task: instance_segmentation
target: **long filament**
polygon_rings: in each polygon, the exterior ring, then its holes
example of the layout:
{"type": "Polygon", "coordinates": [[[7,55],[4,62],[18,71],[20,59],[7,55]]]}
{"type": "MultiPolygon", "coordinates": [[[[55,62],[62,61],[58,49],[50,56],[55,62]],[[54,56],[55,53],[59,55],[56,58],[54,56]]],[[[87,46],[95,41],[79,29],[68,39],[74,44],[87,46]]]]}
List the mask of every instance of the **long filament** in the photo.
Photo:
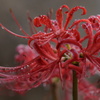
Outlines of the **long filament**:
{"type": "Polygon", "coordinates": [[[0,27],[5,30],[11,34],[16,36],[19,37],[23,38],[30,39],[30,35],[29,37],[27,36],[25,36],[19,35],[11,31],[4,26],[0,23],[0,27]]]}
{"type": "Polygon", "coordinates": [[[29,36],[23,29],[22,27],[17,20],[11,8],[10,11],[12,17],[16,23],[20,30],[21,31],[23,31],[21,32],[27,36],[29,36]]]}

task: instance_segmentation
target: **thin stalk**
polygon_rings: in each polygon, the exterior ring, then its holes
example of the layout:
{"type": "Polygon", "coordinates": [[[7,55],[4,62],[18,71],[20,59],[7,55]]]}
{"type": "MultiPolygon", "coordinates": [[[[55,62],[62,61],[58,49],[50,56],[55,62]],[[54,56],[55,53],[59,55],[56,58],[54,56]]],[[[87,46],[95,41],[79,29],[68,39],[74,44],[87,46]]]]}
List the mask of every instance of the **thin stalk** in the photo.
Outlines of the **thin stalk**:
{"type": "Polygon", "coordinates": [[[53,99],[51,100],[59,100],[58,89],[59,91],[57,84],[58,83],[52,83],[51,86],[52,97],[53,99]]]}
{"type": "Polygon", "coordinates": [[[78,100],[78,80],[76,75],[76,71],[73,70],[73,91],[72,92],[73,100],[78,100]]]}

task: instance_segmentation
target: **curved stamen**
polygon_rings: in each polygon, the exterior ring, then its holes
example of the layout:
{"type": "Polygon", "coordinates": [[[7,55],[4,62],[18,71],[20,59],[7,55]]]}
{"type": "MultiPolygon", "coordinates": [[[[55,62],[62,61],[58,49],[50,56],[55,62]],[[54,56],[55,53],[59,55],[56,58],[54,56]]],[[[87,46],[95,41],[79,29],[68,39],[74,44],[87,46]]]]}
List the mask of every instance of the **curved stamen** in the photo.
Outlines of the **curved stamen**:
{"type": "Polygon", "coordinates": [[[32,19],[30,15],[29,11],[27,11],[27,18],[29,22],[28,21],[29,25],[31,34],[34,34],[34,32],[37,33],[37,31],[34,25],[33,24],[32,19]]]}
{"type": "Polygon", "coordinates": [[[8,32],[13,35],[18,37],[23,38],[30,39],[31,37],[19,35],[11,31],[4,26],[0,23],[0,27],[8,32]]]}
{"type": "Polygon", "coordinates": [[[22,27],[18,22],[11,8],[10,11],[12,17],[16,23],[20,30],[21,31],[23,31],[21,32],[27,36],[29,36],[23,29],[22,27]]]}

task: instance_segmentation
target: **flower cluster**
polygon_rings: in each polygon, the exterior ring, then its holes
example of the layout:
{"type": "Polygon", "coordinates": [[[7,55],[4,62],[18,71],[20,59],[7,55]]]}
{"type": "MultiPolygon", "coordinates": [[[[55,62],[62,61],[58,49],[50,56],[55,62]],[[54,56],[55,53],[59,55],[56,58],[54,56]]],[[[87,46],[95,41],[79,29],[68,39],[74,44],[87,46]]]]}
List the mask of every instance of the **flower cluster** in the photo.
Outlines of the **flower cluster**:
{"type": "MultiPolygon", "coordinates": [[[[16,67],[0,67],[0,84],[4,85],[8,88],[12,90],[20,93],[25,92],[25,91],[38,86],[42,84],[43,83],[51,83],[54,77],[58,77],[65,86],[66,80],[70,80],[71,76],[71,72],[72,70],[76,71],[78,80],[82,78],[87,74],[85,73],[89,72],[93,74],[98,70],[100,70],[100,59],[99,55],[100,47],[100,15],[95,16],[91,16],[87,19],[83,19],[75,20],[69,27],[69,24],[75,12],[80,9],[82,10],[82,15],[86,15],[86,11],[85,7],[77,6],[71,9],[67,6],[63,4],[56,12],[56,18],[55,20],[51,19],[51,14],[45,15],[41,15],[33,19],[29,16],[28,18],[30,22],[31,28],[37,33],[30,36],[25,32],[17,21],[11,9],[10,11],[12,15],[12,16],[16,22],[21,31],[26,35],[22,36],[15,33],[9,30],[4,26],[1,23],[0,25],[3,29],[14,35],[19,37],[28,39],[28,45],[20,45],[17,47],[18,55],[16,55],[15,59],[22,64],[16,67]],[[81,28],[84,30],[85,36],[83,37],[80,36],[80,32],[79,29],[81,28]],[[43,24],[44,28],[43,31],[38,31],[34,28],[36,27],[41,27],[43,24]],[[85,47],[81,44],[86,40],[88,40],[85,47]],[[67,11],[63,13],[63,9],[67,9],[67,11]],[[65,15],[66,19],[64,21],[64,17],[65,15]]],[[[82,87],[80,84],[80,91],[82,87]]],[[[85,81],[81,83],[83,84],[84,83],[85,85],[85,81]]]]}

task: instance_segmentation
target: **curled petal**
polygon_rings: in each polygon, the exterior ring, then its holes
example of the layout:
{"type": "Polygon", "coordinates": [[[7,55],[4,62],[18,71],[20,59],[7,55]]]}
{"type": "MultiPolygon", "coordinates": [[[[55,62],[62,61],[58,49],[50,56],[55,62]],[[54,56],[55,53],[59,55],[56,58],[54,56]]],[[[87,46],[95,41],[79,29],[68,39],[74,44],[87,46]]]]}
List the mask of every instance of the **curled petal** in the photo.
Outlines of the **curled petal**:
{"type": "Polygon", "coordinates": [[[91,25],[92,24],[85,24],[87,25],[83,24],[83,28],[84,28],[88,36],[89,40],[88,39],[87,49],[86,47],[87,50],[91,48],[92,47],[93,39],[93,35],[94,37],[93,33],[93,29],[91,25]]]}
{"type": "Polygon", "coordinates": [[[89,20],[92,24],[93,30],[94,28],[97,32],[100,28],[100,20],[99,16],[91,16],[88,18],[89,20]]]}
{"type": "Polygon", "coordinates": [[[84,12],[80,15],[82,15],[86,14],[86,9],[85,8],[80,6],[75,6],[77,7],[72,8],[68,14],[68,16],[66,20],[66,22],[64,26],[64,28],[65,30],[73,16],[74,12],[75,12],[79,9],[82,9],[83,11],[84,12]]]}
{"type": "Polygon", "coordinates": [[[40,18],[40,22],[45,25],[49,28],[53,27],[52,26],[51,20],[45,15],[42,15],[38,18],[40,18]]]}
{"type": "Polygon", "coordinates": [[[42,16],[37,17],[34,19],[33,20],[34,25],[37,27],[39,27],[43,24],[47,26],[49,28],[53,28],[51,20],[45,15],[40,15],[42,16]]]}
{"type": "Polygon", "coordinates": [[[87,47],[88,50],[92,45],[93,41],[93,29],[91,23],[88,19],[81,19],[76,21],[71,25],[70,29],[71,28],[76,25],[82,22],[86,22],[86,24],[82,24],[82,26],[85,30],[87,35],[88,35],[89,41],[87,47]]]}
{"type": "Polygon", "coordinates": [[[77,25],[82,22],[87,22],[85,23],[91,24],[91,22],[87,19],[81,19],[74,21],[74,23],[68,28],[71,28],[76,25],[77,25]]]}
{"type": "Polygon", "coordinates": [[[63,20],[63,16],[62,11],[63,8],[67,8],[69,11],[69,7],[66,5],[61,6],[57,11],[56,14],[56,19],[59,25],[59,28],[62,28],[63,21],[62,23],[63,20]]]}
{"type": "Polygon", "coordinates": [[[68,44],[66,43],[71,44],[78,46],[81,50],[82,48],[82,47],[80,43],[72,39],[64,39],[66,40],[62,40],[56,47],[58,50],[60,48],[62,44],[68,44]]]}
{"type": "Polygon", "coordinates": [[[33,24],[37,27],[41,27],[41,24],[40,19],[41,18],[37,17],[33,19],[33,24]]]}

